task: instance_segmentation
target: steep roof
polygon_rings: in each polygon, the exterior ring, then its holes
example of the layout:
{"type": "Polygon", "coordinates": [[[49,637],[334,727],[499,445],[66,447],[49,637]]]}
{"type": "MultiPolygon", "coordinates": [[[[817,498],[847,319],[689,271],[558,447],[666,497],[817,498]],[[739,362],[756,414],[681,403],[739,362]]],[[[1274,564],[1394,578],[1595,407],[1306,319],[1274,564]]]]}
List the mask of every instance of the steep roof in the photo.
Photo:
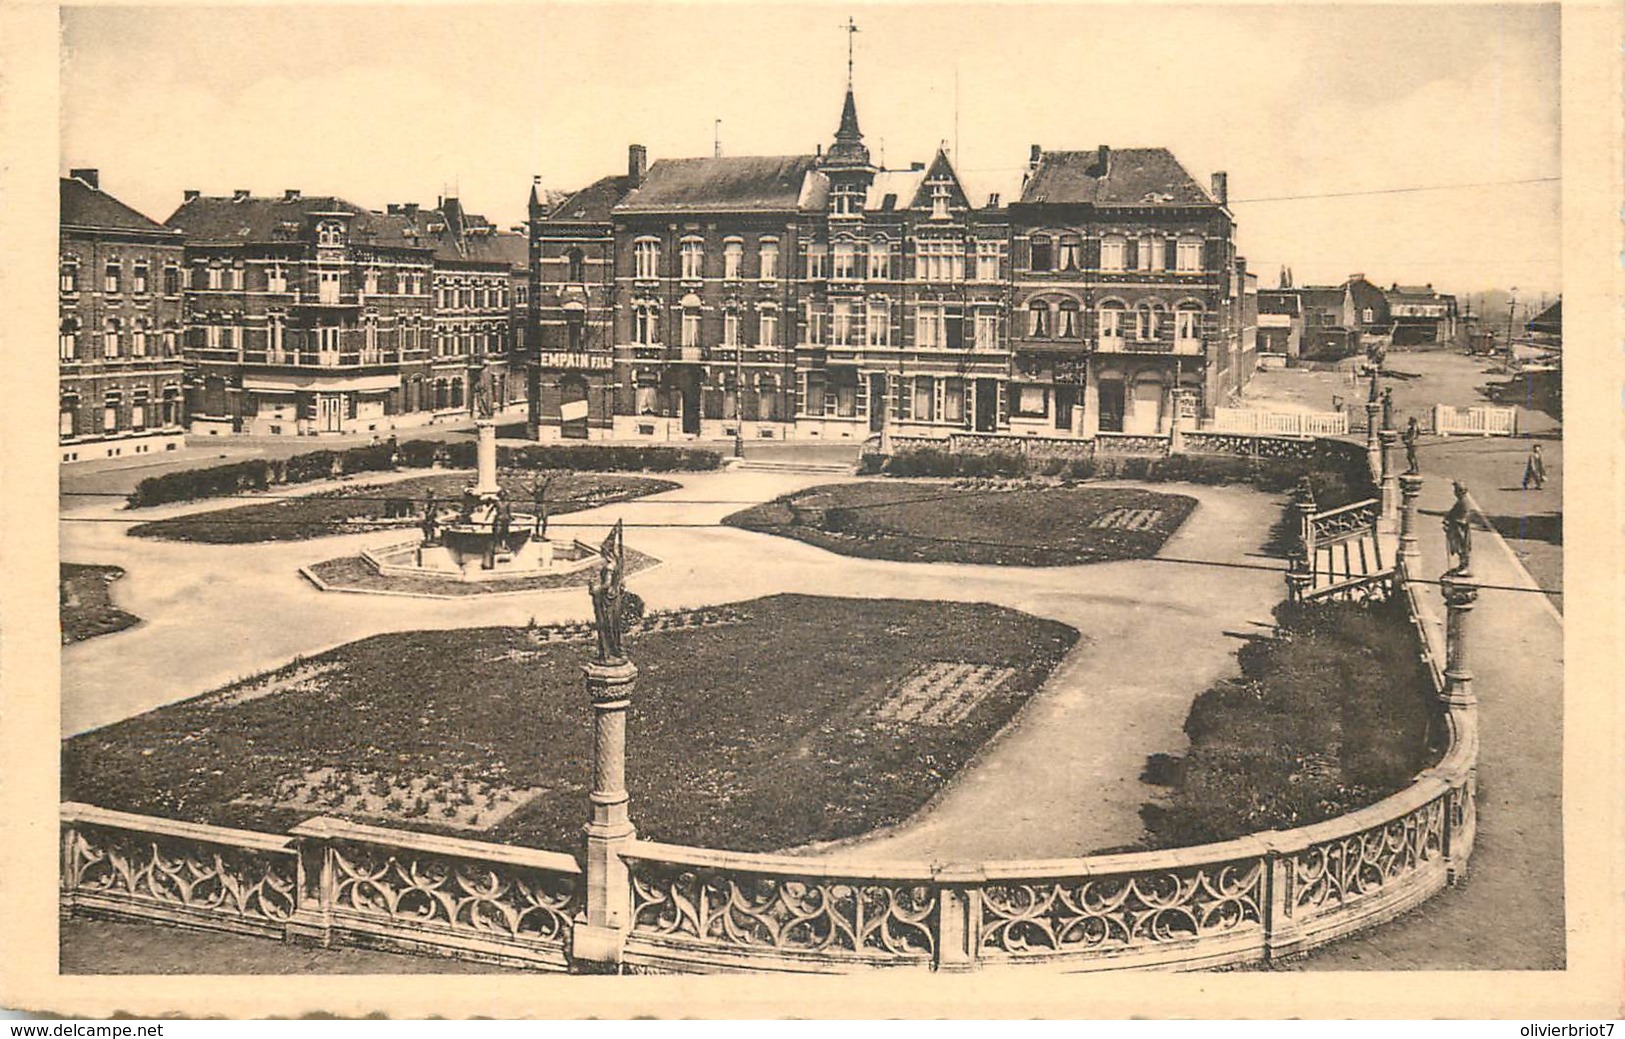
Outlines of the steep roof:
{"type": "Polygon", "coordinates": [[[964,190],[952,165],[945,152],[940,147],[934,158],[925,171],[923,180],[917,189],[911,203],[911,208],[929,209],[932,204],[931,183],[948,182],[950,190],[950,206],[956,208],[969,208],[970,204],[964,190]]]}
{"type": "Polygon", "coordinates": [[[1039,163],[1022,190],[1021,203],[1089,203],[1097,205],[1214,205],[1214,201],[1166,148],[1135,148],[1131,149],[1106,149],[1102,165],[1102,150],[1041,152],[1039,163]]]}
{"type": "Polygon", "coordinates": [[[579,222],[600,223],[609,222],[611,209],[620,202],[632,188],[631,178],[625,175],[603,177],[586,188],[566,195],[552,206],[545,219],[558,222],[579,222]]]}
{"type": "Polygon", "coordinates": [[[242,244],[302,240],[313,216],[321,214],[350,214],[350,242],[391,247],[433,248],[433,241],[424,241],[416,224],[404,215],[373,212],[335,196],[300,196],[294,199],[259,197],[197,197],[184,202],[164,223],[185,232],[193,244],[242,244]]]}
{"type": "Polygon", "coordinates": [[[1526,323],[1526,328],[1530,331],[1561,335],[1562,329],[1561,298],[1526,323]]]}
{"type": "Polygon", "coordinates": [[[866,196],[865,209],[869,211],[881,211],[886,209],[885,202],[887,196],[892,196],[891,210],[907,209],[923,183],[926,173],[925,169],[915,170],[880,171],[874,176],[866,196]]]}
{"type": "Polygon", "coordinates": [[[154,221],[108,194],[76,178],[59,178],[59,220],[62,225],[151,232],[168,232],[172,230],[154,221]]]}
{"type": "Polygon", "coordinates": [[[1344,286],[1305,286],[1291,291],[1299,295],[1305,307],[1320,309],[1341,309],[1346,295],[1344,286]]]}
{"type": "Polygon", "coordinates": [[[792,210],[818,204],[804,195],[811,187],[808,175],[816,170],[817,158],[811,155],[669,159],[657,161],[649,168],[642,184],[614,208],[623,212],[692,211],[761,211],[792,210]]]}

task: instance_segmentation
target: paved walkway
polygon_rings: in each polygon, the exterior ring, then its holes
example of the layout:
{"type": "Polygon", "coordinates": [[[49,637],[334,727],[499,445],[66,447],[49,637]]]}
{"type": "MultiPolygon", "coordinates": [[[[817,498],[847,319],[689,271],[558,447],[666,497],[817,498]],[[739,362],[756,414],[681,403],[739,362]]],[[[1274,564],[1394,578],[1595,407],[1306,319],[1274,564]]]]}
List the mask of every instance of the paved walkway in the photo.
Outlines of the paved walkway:
{"type": "MultiPolygon", "coordinates": [[[[1480,704],[1479,829],[1466,881],[1398,921],[1336,944],[1286,966],[1290,969],[1342,970],[1347,969],[1561,969],[1565,964],[1564,874],[1562,798],[1563,628],[1561,617],[1501,539],[1488,529],[1474,532],[1473,571],[1484,587],[1469,620],[1470,663],[1480,704]]],[[[1436,472],[1426,455],[1419,538],[1424,575],[1443,571],[1446,550],[1440,518],[1453,499],[1448,472],[1436,472]]],[[[1424,596],[1441,619],[1444,613],[1437,586],[1429,586],[1424,596]]]]}

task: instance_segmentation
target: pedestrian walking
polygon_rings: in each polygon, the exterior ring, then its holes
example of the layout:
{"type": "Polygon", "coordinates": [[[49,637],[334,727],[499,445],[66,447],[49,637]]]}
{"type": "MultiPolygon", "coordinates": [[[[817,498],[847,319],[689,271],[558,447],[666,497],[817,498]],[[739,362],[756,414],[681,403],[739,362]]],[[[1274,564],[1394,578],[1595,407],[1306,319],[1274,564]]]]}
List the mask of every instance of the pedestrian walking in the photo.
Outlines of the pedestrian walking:
{"type": "Polygon", "coordinates": [[[1522,483],[1523,489],[1527,490],[1532,482],[1537,489],[1543,489],[1546,476],[1546,472],[1540,445],[1535,443],[1531,448],[1527,461],[1522,483]]]}

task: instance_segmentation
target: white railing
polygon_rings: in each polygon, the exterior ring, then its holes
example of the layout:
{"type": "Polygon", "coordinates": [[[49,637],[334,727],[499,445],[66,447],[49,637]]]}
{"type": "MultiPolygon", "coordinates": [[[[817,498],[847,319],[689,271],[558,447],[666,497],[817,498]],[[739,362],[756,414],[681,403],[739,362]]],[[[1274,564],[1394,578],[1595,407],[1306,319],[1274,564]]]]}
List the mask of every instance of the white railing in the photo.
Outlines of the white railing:
{"type": "Polygon", "coordinates": [[[1433,410],[1433,424],[1435,433],[1442,435],[1513,436],[1517,434],[1516,409],[1511,407],[1474,406],[1464,407],[1436,404],[1433,410]]]}
{"type": "Polygon", "coordinates": [[[1256,433],[1301,436],[1341,436],[1349,433],[1348,416],[1343,412],[1276,412],[1237,408],[1216,408],[1212,419],[1205,427],[1213,432],[1256,433]]]}

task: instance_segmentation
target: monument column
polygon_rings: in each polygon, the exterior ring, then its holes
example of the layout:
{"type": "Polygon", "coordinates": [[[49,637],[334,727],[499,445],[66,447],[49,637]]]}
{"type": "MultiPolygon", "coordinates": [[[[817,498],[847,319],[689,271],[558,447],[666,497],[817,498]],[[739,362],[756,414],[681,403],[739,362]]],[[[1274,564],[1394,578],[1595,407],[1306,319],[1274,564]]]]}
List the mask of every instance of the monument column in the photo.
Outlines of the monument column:
{"type": "Polygon", "coordinates": [[[1399,562],[1403,570],[1403,579],[1410,580],[1415,577],[1420,561],[1417,533],[1418,500],[1423,486],[1423,477],[1415,473],[1405,473],[1398,477],[1402,498],[1400,517],[1399,550],[1399,562]]]}
{"type": "Polygon", "coordinates": [[[1394,533],[1398,527],[1399,515],[1399,492],[1397,466],[1395,452],[1399,434],[1394,430],[1386,428],[1380,431],[1380,528],[1386,533],[1394,533]]]}
{"type": "Polygon", "coordinates": [[[626,719],[638,670],[624,653],[624,534],[619,522],[601,549],[603,562],[598,579],[590,584],[597,629],[597,655],[582,668],[593,713],[594,744],[593,773],[589,819],[584,829],[586,843],[584,908],[572,930],[570,957],[573,970],[580,973],[616,973],[631,923],[631,874],[623,856],[637,836],[628,811],[629,798],[625,780],[626,719]]]}
{"type": "Polygon", "coordinates": [[[496,421],[493,415],[476,418],[477,438],[477,481],[471,492],[480,497],[495,496],[501,490],[497,480],[497,462],[496,421]]]}

